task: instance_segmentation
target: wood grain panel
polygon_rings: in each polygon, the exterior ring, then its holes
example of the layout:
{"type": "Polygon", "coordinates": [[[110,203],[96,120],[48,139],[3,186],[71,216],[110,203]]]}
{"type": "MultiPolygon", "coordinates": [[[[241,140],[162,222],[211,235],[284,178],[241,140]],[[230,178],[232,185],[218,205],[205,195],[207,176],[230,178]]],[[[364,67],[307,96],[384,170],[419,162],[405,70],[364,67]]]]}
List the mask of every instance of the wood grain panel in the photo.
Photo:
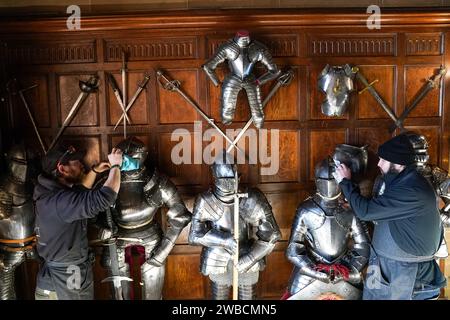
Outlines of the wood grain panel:
{"type": "Polygon", "coordinates": [[[173,299],[203,299],[205,296],[205,291],[203,277],[199,271],[200,258],[198,254],[190,254],[188,255],[170,255],[167,260],[165,283],[163,293],[163,298],[168,300],[173,299]]]}
{"type": "MultiPolygon", "coordinates": [[[[59,75],[58,78],[59,99],[58,103],[60,115],[59,120],[59,126],[61,125],[77,99],[81,92],[79,88],[79,81],[87,81],[91,75],[78,75],[73,74],[69,75],[59,75]]],[[[71,126],[98,126],[98,93],[93,91],[84,101],[79,108],[70,125],[71,126]]]]}
{"type": "MultiPolygon", "coordinates": [[[[299,116],[299,112],[298,108],[291,106],[298,106],[299,102],[299,98],[300,92],[298,72],[294,72],[294,77],[292,81],[288,86],[279,88],[277,92],[269,101],[264,109],[265,117],[265,121],[276,120],[298,120],[299,116]]],[[[263,101],[272,88],[276,83],[274,80],[272,83],[264,85],[262,88],[262,99],[263,101]]],[[[294,71],[298,71],[295,68],[294,71]]]]}
{"type": "Polygon", "coordinates": [[[280,299],[286,290],[289,280],[292,269],[292,263],[291,265],[285,256],[284,249],[279,251],[273,251],[267,258],[267,264],[265,270],[260,273],[260,279],[258,283],[259,289],[260,287],[261,297],[258,299],[265,298],[280,299]]]}
{"type": "MultiPolygon", "coordinates": [[[[325,115],[321,111],[321,105],[326,100],[326,96],[318,86],[318,77],[326,65],[325,61],[323,64],[319,64],[311,66],[311,70],[309,82],[310,102],[309,109],[307,113],[310,119],[316,119],[321,120],[330,119],[330,117],[325,115]]],[[[346,111],[341,117],[334,117],[331,119],[349,119],[349,113],[354,106],[352,95],[346,111]]]]}
{"type": "MultiPolygon", "coordinates": [[[[200,117],[196,112],[191,105],[190,105],[176,92],[164,90],[161,86],[158,85],[157,90],[158,95],[159,117],[159,122],[162,124],[175,123],[189,123],[200,119],[200,117]]],[[[170,70],[164,70],[164,74],[174,80],[178,80],[181,84],[180,89],[198,104],[200,108],[205,108],[199,105],[198,92],[197,86],[198,72],[197,70],[178,70],[172,69],[170,70]]]]}
{"type": "MultiPolygon", "coordinates": [[[[299,181],[299,170],[300,160],[299,156],[301,148],[299,144],[299,132],[297,131],[279,130],[278,141],[271,142],[273,138],[277,138],[275,132],[276,128],[271,130],[267,130],[267,145],[261,142],[265,140],[260,138],[259,151],[260,152],[259,161],[261,163],[260,170],[260,182],[280,182],[299,181]],[[264,165],[261,155],[261,151],[264,155],[267,151],[267,156],[268,163],[264,165]],[[278,149],[278,153],[279,157],[277,157],[276,149],[272,150],[272,146],[278,149]],[[278,166],[278,172],[276,170],[278,166]]],[[[259,134],[264,137],[263,133],[260,129],[259,134]]]]}
{"type": "MultiPolygon", "coordinates": [[[[395,101],[396,73],[396,68],[393,66],[375,66],[359,65],[360,71],[367,80],[369,84],[377,80],[379,81],[375,83],[374,82],[373,87],[387,104],[395,113],[395,101]]],[[[360,119],[369,119],[390,118],[381,106],[370,93],[368,90],[366,90],[360,94],[355,93],[355,97],[357,97],[357,117],[360,119]]],[[[364,85],[355,78],[355,83],[357,86],[357,90],[359,91],[364,89],[364,85]]]]}
{"type": "MultiPolygon", "coordinates": [[[[171,134],[165,133],[158,136],[158,144],[159,148],[158,156],[159,160],[158,163],[160,168],[164,168],[164,171],[176,185],[196,185],[201,184],[202,178],[202,172],[200,164],[194,164],[194,143],[191,144],[191,157],[190,164],[182,163],[184,164],[177,164],[173,163],[171,156],[173,146],[181,142],[175,141],[171,141],[171,134]]],[[[194,142],[193,134],[186,135],[182,135],[183,139],[190,139],[194,142]]]]}
{"type": "Polygon", "coordinates": [[[377,154],[379,146],[391,138],[391,134],[389,134],[388,130],[380,130],[380,128],[358,128],[356,131],[356,139],[355,144],[360,146],[364,145],[368,145],[368,155],[369,153],[368,162],[368,171],[367,176],[373,179],[379,174],[379,170],[377,166],[379,159],[377,154]]]}
{"type": "MultiPolygon", "coordinates": [[[[410,106],[414,98],[419,92],[421,88],[425,85],[428,78],[437,73],[439,66],[431,67],[433,66],[405,66],[405,77],[406,81],[405,90],[405,96],[406,106],[410,106]]],[[[408,117],[423,117],[440,116],[440,92],[441,88],[431,90],[409,115],[408,117]]]]}
{"type": "Polygon", "coordinates": [[[298,192],[294,192],[272,193],[266,194],[266,196],[270,204],[271,204],[275,219],[281,231],[282,235],[282,240],[288,240],[291,232],[292,223],[295,216],[296,210],[298,206],[309,194],[305,191],[300,191],[298,192]]]}
{"type": "MultiPolygon", "coordinates": [[[[140,94],[129,111],[127,113],[133,125],[149,124],[148,116],[147,99],[146,90],[150,90],[150,83],[147,83],[147,87],[140,94]]],[[[122,115],[122,110],[113,92],[111,84],[107,80],[108,92],[108,99],[109,113],[108,111],[110,125],[115,125],[117,121],[122,115]]],[[[127,86],[127,104],[131,100],[138,88],[138,84],[144,79],[144,73],[138,72],[128,72],[127,75],[128,79],[127,86]]],[[[118,73],[114,73],[113,76],[115,79],[121,93],[123,92],[121,75],[118,73]]]]}
{"type": "MultiPolygon", "coordinates": [[[[48,85],[48,77],[44,73],[39,75],[28,75],[21,77],[16,86],[15,90],[21,90],[37,85],[37,87],[32,88],[23,92],[24,96],[29,107],[35,122],[39,128],[46,128],[50,127],[50,113],[48,93],[49,90],[48,85]]],[[[18,121],[18,126],[32,127],[32,124],[22,100],[20,98],[17,94],[15,103],[18,107],[15,111],[15,121],[18,121]]]]}
{"type": "Polygon", "coordinates": [[[311,130],[309,136],[309,180],[314,180],[314,169],[317,164],[324,159],[329,155],[333,153],[337,144],[346,143],[346,129],[337,129],[335,130],[311,130]]]}

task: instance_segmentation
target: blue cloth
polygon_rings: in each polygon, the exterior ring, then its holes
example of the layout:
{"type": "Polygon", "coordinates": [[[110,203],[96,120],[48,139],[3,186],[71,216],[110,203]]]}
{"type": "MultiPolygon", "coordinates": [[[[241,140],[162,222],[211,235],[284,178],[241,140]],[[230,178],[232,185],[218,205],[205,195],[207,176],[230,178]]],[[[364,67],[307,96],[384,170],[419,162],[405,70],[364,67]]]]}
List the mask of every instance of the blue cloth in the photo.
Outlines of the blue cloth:
{"type": "Polygon", "coordinates": [[[140,165],[139,164],[139,160],[137,159],[135,159],[125,154],[124,153],[123,158],[122,165],[120,169],[122,171],[130,171],[139,169],[140,165]]]}

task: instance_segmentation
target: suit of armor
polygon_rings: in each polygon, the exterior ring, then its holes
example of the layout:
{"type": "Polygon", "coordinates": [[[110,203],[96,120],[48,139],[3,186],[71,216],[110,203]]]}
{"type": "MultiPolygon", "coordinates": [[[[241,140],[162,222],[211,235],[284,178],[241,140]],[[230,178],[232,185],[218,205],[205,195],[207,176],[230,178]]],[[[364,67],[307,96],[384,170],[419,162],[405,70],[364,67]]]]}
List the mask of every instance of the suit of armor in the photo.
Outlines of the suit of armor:
{"type": "Polygon", "coordinates": [[[362,283],[361,271],[367,263],[369,254],[369,242],[364,228],[348,206],[343,205],[341,193],[338,185],[332,175],[334,164],[330,157],[317,164],[315,171],[317,193],[303,202],[299,207],[292,226],[291,234],[286,253],[287,258],[295,266],[290,279],[288,289],[291,299],[300,299],[304,300],[321,299],[333,297],[341,299],[360,299],[362,293],[360,287],[362,283]]]}
{"type": "MultiPolygon", "coordinates": [[[[202,274],[210,277],[212,288],[212,297],[216,300],[226,300],[229,296],[229,290],[232,282],[233,256],[237,245],[233,238],[234,206],[234,192],[235,184],[239,182],[235,178],[236,167],[230,164],[230,158],[225,162],[215,162],[212,166],[212,172],[214,179],[214,187],[208,191],[198,196],[195,203],[189,239],[190,244],[203,246],[201,255],[200,270],[202,274]]],[[[271,207],[263,193],[257,189],[248,189],[248,196],[239,200],[239,262],[237,267],[239,274],[239,286],[238,295],[240,300],[250,300],[256,298],[256,286],[259,276],[259,271],[265,267],[265,257],[270,253],[281,236],[278,226],[274,218],[271,207]]]]}
{"type": "Polygon", "coordinates": [[[218,65],[227,60],[231,73],[225,77],[222,85],[221,102],[221,107],[222,123],[229,124],[233,121],[238,94],[244,88],[246,92],[254,124],[258,128],[262,128],[264,121],[264,116],[262,103],[260,86],[278,76],[280,72],[272,60],[272,56],[264,45],[256,41],[251,41],[248,31],[238,31],[234,38],[223,44],[209,61],[205,63],[202,67],[215,86],[219,86],[219,81],[214,71],[218,65]],[[264,74],[257,78],[252,72],[257,62],[261,62],[269,70],[264,74]]]}
{"type": "Polygon", "coordinates": [[[27,171],[27,154],[25,148],[20,145],[14,145],[7,155],[8,169],[7,175],[0,180],[0,300],[12,300],[16,298],[14,286],[14,273],[17,267],[26,260],[27,257],[35,257],[34,244],[34,225],[35,217],[32,199],[32,189],[33,187],[28,178],[27,171]]]}
{"type": "MultiPolygon", "coordinates": [[[[163,174],[156,169],[152,173],[143,165],[148,153],[145,145],[138,139],[131,137],[118,144],[119,148],[128,156],[139,161],[139,169],[121,172],[121,185],[116,204],[112,211],[112,217],[118,228],[116,236],[117,240],[117,252],[120,276],[129,277],[130,273],[129,267],[125,260],[125,248],[132,246],[144,246],[146,262],[141,266],[141,273],[143,286],[142,297],[146,300],[157,300],[162,298],[161,294],[164,282],[165,270],[165,260],[174,246],[175,242],[182,230],[191,221],[191,215],[185,206],[174,184],[163,174]],[[163,233],[160,226],[154,219],[156,212],[163,206],[167,207],[167,231],[163,233]]],[[[124,299],[130,299],[129,281],[126,285],[122,280],[122,287],[124,299]]],[[[108,257],[105,249],[104,265],[108,268],[108,257]]]]}
{"type": "Polygon", "coordinates": [[[342,116],[345,112],[348,106],[350,96],[351,92],[355,90],[353,80],[354,74],[352,73],[352,69],[350,65],[340,66],[332,66],[326,65],[319,76],[318,82],[318,86],[326,95],[326,100],[321,105],[321,109],[322,113],[328,116],[342,116]]]}

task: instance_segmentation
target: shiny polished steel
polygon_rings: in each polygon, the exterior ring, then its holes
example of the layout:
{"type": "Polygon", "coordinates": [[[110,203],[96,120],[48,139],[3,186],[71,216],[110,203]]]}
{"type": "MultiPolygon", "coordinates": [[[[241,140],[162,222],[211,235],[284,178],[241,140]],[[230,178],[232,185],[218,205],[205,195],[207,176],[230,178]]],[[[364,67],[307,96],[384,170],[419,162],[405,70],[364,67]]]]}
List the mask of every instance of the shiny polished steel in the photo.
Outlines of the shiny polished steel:
{"type": "Polygon", "coordinates": [[[348,106],[351,93],[355,90],[353,79],[354,77],[351,66],[347,64],[343,66],[331,66],[327,64],[320,74],[318,80],[318,87],[326,94],[326,98],[321,105],[321,110],[324,115],[337,117],[342,116],[346,111],[348,106]]]}
{"type": "MultiPolygon", "coordinates": [[[[220,299],[225,297],[225,293],[232,283],[232,263],[233,255],[236,251],[236,243],[233,237],[234,215],[234,183],[221,184],[225,187],[218,188],[217,185],[223,183],[219,180],[228,179],[233,183],[236,179],[233,165],[228,164],[228,169],[222,168],[223,164],[213,164],[212,169],[214,180],[214,187],[208,191],[198,196],[194,205],[193,218],[189,235],[189,243],[193,245],[199,245],[203,246],[201,255],[200,270],[203,275],[208,276],[213,283],[213,299],[220,299]]],[[[273,249],[281,234],[272,212],[271,207],[264,195],[257,188],[248,190],[248,198],[239,198],[239,262],[237,268],[239,275],[239,291],[246,289],[238,295],[247,298],[254,296],[253,285],[257,283],[259,271],[263,269],[265,262],[265,258],[273,249]]]]}
{"type": "Polygon", "coordinates": [[[345,299],[353,299],[362,297],[360,287],[362,283],[361,271],[367,262],[369,254],[369,242],[363,226],[348,206],[342,206],[343,200],[336,182],[332,182],[331,176],[334,166],[333,162],[329,156],[317,165],[315,170],[316,178],[317,193],[303,202],[297,210],[292,227],[286,255],[289,261],[294,264],[294,269],[289,282],[288,289],[292,299],[317,299],[322,294],[329,291],[337,293],[345,299]],[[349,269],[349,279],[338,278],[316,269],[317,264],[333,265],[337,264],[343,265],[349,269]],[[345,285],[347,290],[341,289],[343,281],[348,282],[352,287],[345,285]]]}
{"type": "Polygon", "coordinates": [[[262,128],[264,121],[264,116],[262,103],[260,86],[269,81],[276,78],[280,72],[275,64],[269,51],[262,43],[251,39],[248,31],[242,30],[237,32],[234,38],[221,45],[213,57],[202,66],[203,69],[215,86],[219,86],[220,83],[215,71],[218,65],[227,60],[230,73],[225,78],[222,84],[221,105],[221,109],[222,123],[229,124],[233,121],[238,94],[243,88],[246,92],[253,120],[253,122],[257,128],[262,128]],[[262,63],[267,69],[267,72],[257,78],[253,73],[253,69],[258,62],[262,63]]]}
{"type": "MultiPolygon", "coordinates": [[[[125,248],[132,246],[144,246],[146,262],[141,266],[143,287],[142,298],[152,300],[157,300],[161,299],[165,270],[165,261],[175,244],[176,240],[183,229],[191,221],[191,215],[185,206],[174,184],[156,168],[151,172],[144,165],[148,152],[143,142],[134,137],[129,137],[117,145],[124,153],[135,159],[139,160],[140,168],[132,171],[125,171],[121,173],[121,185],[118,197],[112,213],[114,222],[118,225],[117,240],[118,259],[120,276],[129,277],[129,267],[125,262],[125,248]],[[167,227],[165,233],[161,229],[159,223],[153,218],[160,207],[167,207],[167,227]]],[[[122,281],[122,288],[124,299],[129,299],[129,283],[122,281]]],[[[112,266],[108,266],[108,258],[103,259],[106,267],[110,270],[112,266]]],[[[105,249],[104,256],[109,255],[105,249]]]]}
{"type": "Polygon", "coordinates": [[[32,186],[28,176],[28,162],[27,151],[23,145],[14,145],[9,151],[6,156],[6,160],[8,164],[8,172],[0,179],[0,239],[6,241],[16,240],[12,243],[4,242],[0,242],[0,300],[15,299],[14,280],[14,274],[15,270],[26,258],[28,252],[32,250],[29,246],[32,241],[31,237],[34,235],[34,225],[35,217],[32,199],[32,186]]]}

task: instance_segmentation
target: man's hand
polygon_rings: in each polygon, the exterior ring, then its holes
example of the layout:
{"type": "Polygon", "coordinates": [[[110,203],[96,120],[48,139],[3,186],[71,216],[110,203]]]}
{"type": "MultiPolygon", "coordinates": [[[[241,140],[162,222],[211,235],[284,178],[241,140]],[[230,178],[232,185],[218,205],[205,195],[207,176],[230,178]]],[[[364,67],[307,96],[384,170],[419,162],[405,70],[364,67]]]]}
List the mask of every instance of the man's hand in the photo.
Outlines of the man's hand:
{"type": "Polygon", "coordinates": [[[121,150],[117,148],[113,148],[111,153],[108,155],[108,159],[111,166],[115,165],[122,166],[123,156],[122,150],[121,150]]]}
{"type": "Polygon", "coordinates": [[[224,240],[223,244],[223,248],[229,252],[232,257],[235,253],[237,248],[237,243],[235,239],[231,236],[224,240]]]}
{"type": "Polygon", "coordinates": [[[251,256],[252,255],[246,255],[240,258],[239,259],[237,267],[239,273],[243,273],[247,271],[254,263],[254,261],[251,256]]]}
{"type": "Polygon", "coordinates": [[[335,172],[333,172],[333,176],[338,183],[339,183],[345,178],[349,180],[351,180],[351,172],[349,168],[344,164],[340,163],[341,164],[337,164],[335,172]]]}
{"type": "Polygon", "coordinates": [[[92,169],[97,173],[101,173],[108,170],[110,167],[111,166],[109,162],[101,162],[98,164],[96,164],[92,166],[92,169]]]}

